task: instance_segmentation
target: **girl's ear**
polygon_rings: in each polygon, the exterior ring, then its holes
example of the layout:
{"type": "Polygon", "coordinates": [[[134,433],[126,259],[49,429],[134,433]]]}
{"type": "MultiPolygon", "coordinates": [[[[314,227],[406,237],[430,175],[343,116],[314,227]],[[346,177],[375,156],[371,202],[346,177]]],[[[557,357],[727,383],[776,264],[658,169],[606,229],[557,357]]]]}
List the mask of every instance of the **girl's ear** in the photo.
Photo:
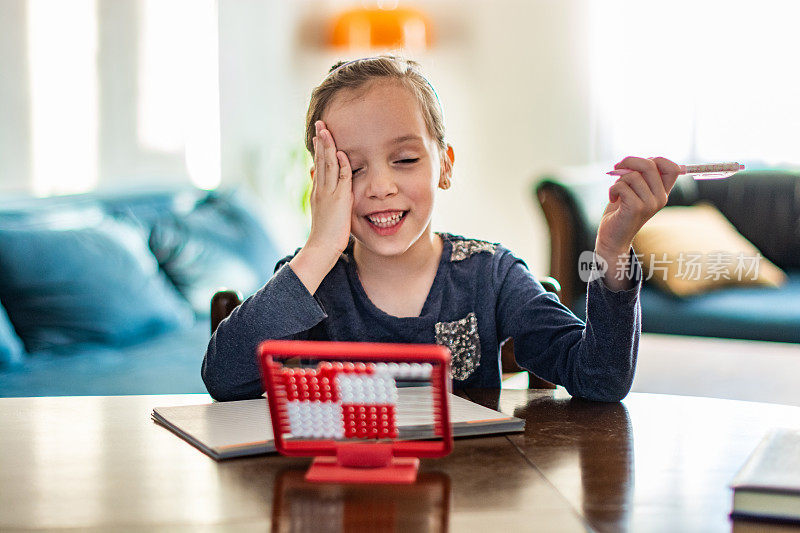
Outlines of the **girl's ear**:
{"type": "Polygon", "coordinates": [[[445,154],[442,155],[442,163],[439,183],[439,187],[444,190],[448,189],[450,186],[450,180],[455,159],[453,147],[448,144],[445,154]]]}
{"type": "Polygon", "coordinates": [[[310,176],[312,181],[314,180],[315,170],[316,169],[312,166],[310,170],[310,176]]]}

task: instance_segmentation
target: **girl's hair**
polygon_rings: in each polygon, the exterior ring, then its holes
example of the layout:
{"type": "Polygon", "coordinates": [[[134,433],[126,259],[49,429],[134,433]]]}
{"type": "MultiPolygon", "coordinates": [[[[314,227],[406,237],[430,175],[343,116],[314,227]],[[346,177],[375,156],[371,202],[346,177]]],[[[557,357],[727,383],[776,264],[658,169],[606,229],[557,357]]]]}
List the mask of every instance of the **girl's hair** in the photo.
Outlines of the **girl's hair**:
{"type": "Polygon", "coordinates": [[[396,80],[409,89],[419,102],[428,132],[437,143],[443,155],[447,147],[444,136],[444,125],[443,116],[437,94],[428,80],[422,75],[419,64],[414,61],[390,55],[383,55],[345,62],[341,61],[331,67],[327,76],[312,92],[309,106],[306,117],[306,148],[313,154],[313,138],[315,134],[315,122],[321,119],[323,113],[338,92],[344,89],[356,90],[364,86],[369,82],[380,79],[396,80]]]}

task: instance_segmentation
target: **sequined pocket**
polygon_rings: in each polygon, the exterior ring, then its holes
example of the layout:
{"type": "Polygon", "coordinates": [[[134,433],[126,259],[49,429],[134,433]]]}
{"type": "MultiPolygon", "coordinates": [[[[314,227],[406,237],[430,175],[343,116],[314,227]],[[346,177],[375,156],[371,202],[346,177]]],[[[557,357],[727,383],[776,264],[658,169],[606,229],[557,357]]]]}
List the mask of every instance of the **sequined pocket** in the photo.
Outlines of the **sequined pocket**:
{"type": "Polygon", "coordinates": [[[473,374],[480,363],[481,354],[477,320],[475,313],[471,312],[463,319],[450,322],[440,322],[435,325],[435,343],[449,347],[451,354],[451,377],[456,380],[463,381],[473,374]]]}

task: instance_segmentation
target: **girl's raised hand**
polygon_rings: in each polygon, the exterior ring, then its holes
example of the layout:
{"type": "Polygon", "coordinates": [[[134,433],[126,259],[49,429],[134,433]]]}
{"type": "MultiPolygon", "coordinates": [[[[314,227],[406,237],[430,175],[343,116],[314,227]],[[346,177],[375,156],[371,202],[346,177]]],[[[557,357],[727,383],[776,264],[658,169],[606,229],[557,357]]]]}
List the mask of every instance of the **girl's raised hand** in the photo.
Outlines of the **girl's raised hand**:
{"type": "Polygon", "coordinates": [[[609,272],[606,276],[606,282],[612,278],[620,256],[627,257],[634,236],[653,215],[666,205],[668,196],[680,173],[680,166],[667,159],[660,157],[648,159],[636,157],[627,157],[615,165],[614,169],[627,169],[633,171],[620,177],[609,189],[609,203],[602,217],[598,230],[595,251],[608,263],[609,272]]]}
{"type": "Polygon", "coordinates": [[[336,257],[345,249],[349,241],[351,226],[351,215],[353,203],[352,182],[352,171],[346,153],[338,151],[333,138],[323,121],[317,121],[315,125],[316,135],[313,139],[314,147],[314,162],[312,190],[310,196],[312,219],[311,229],[306,246],[328,251],[336,257]]]}

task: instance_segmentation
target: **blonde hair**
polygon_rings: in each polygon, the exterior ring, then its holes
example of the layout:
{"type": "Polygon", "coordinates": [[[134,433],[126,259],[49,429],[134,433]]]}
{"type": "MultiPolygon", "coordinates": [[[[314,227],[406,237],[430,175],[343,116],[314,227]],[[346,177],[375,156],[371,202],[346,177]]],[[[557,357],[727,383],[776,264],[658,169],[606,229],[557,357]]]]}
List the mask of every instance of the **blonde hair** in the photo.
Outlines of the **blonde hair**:
{"type": "Polygon", "coordinates": [[[306,116],[306,147],[313,156],[313,138],[315,134],[315,122],[321,119],[323,113],[338,92],[344,89],[357,90],[372,81],[380,79],[396,80],[409,89],[419,102],[428,132],[437,143],[443,158],[447,148],[443,116],[437,94],[430,83],[423,75],[418,62],[390,55],[384,55],[345,62],[341,61],[334,65],[320,85],[312,91],[310,103],[306,116]]]}

